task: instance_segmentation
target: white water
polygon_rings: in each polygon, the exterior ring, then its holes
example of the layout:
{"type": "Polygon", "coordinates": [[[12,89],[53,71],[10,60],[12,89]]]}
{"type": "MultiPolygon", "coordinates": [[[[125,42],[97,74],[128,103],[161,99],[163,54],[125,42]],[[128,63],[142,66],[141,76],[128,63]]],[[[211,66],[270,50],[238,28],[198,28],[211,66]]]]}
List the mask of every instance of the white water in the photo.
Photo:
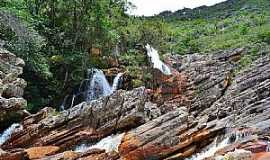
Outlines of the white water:
{"type": "Polygon", "coordinates": [[[224,139],[221,143],[217,144],[217,138],[215,139],[214,144],[213,146],[206,151],[201,153],[199,153],[188,160],[204,160],[204,159],[212,156],[219,150],[225,147],[229,144],[229,140],[230,138],[228,137],[224,139]]]}
{"type": "Polygon", "coordinates": [[[215,140],[212,145],[210,145],[211,147],[205,151],[197,154],[196,155],[191,157],[192,158],[185,159],[188,160],[204,160],[204,159],[209,157],[214,156],[215,153],[219,150],[235,142],[241,141],[242,140],[247,137],[251,135],[251,132],[247,131],[235,131],[228,134],[227,134],[222,142],[218,143],[217,142],[217,137],[215,140]]]}
{"type": "Polygon", "coordinates": [[[76,95],[73,95],[72,97],[71,106],[69,107],[73,107],[75,98],[76,98],[76,95]]]}
{"type": "Polygon", "coordinates": [[[124,135],[124,133],[121,134],[113,135],[112,135],[105,138],[100,141],[96,144],[91,146],[85,145],[87,144],[82,144],[76,147],[75,150],[77,152],[85,152],[91,149],[104,149],[108,154],[108,152],[112,152],[113,151],[118,152],[118,148],[121,143],[122,139],[124,135]]]}
{"type": "MultiPolygon", "coordinates": [[[[77,98],[77,96],[84,93],[84,92],[80,90],[83,88],[83,83],[84,85],[87,81],[87,89],[85,99],[88,102],[97,99],[101,97],[108,96],[110,95],[117,90],[120,84],[122,79],[123,73],[118,73],[116,77],[114,78],[112,86],[111,87],[105,76],[102,70],[96,69],[91,70],[92,74],[89,74],[89,79],[86,79],[81,82],[79,89],[79,94],[75,95],[76,94],[72,95],[71,100],[70,108],[73,107],[75,99],[77,98]]],[[[69,97],[71,96],[67,95],[64,99],[60,107],[60,110],[63,111],[65,110],[67,103],[68,96],[69,97]]]]}
{"type": "Polygon", "coordinates": [[[8,128],[1,134],[0,135],[0,145],[4,144],[11,136],[16,130],[19,131],[17,130],[21,130],[23,129],[21,125],[16,123],[14,124],[13,124],[8,128]]]}
{"type": "Polygon", "coordinates": [[[108,96],[108,95],[112,94],[112,91],[108,81],[107,80],[102,70],[94,69],[93,72],[92,78],[90,78],[91,80],[89,84],[87,92],[87,96],[86,101],[91,101],[99,98],[104,96],[108,96]]]}
{"type": "Polygon", "coordinates": [[[91,101],[99,98],[102,97],[111,95],[118,87],[123,73],[118,73],[118,74],[114,79],[112,86],[111,87],[105,76],[102,70],[96,69],[95,70],[94,68],[92,77],[90,78],[91,80],[89,84],[87,92],[87,96],[86,101],[91,101]]]}
{"type": "Polygon", "coordinates": [[[147,54],[153,64],[153,68],[159,69],[162,73],[166,75],[170,75],[172,74],[170,68],[165,64],[161,61],[159,56],[158,51],[153,48],[148,44],[146,46],[147,54]]]}
{"type": "Polygon", "coordinates": [[[121,79],[121,78],[123,75],[123,73],[118,73],[116,77],[114,78],[112,86],[112,90],[113,92],[117,90],[119,86],[121,79]]]}

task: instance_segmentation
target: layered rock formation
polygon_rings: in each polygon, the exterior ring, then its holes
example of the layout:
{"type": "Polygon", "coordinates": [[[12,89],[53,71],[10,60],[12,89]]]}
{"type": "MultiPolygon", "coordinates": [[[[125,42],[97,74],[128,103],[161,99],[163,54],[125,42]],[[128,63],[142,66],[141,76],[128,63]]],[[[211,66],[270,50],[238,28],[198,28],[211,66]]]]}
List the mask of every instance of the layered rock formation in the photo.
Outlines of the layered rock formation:
{"type": "Polygon", "coordinates": [[[230,51],[206,55],[195,54],[183,56],[171,55],[167,56],[167,61],[173,71],[173,75],[166,77],[157,72],[155,74],[158,87],[150,90],[143,87],[127,91],[118,91],[110,96],[101,98],[89,103],[82,103],[66,111],[58,113],[50,108],[46,108],[39,112],[24,119],[22,123],[24,130],[13,134],[11,138],[1,146],[6,155],[14,153],[14,149],[23,148],[17,152],[25,158],[51,160],[69,159],[110,160],[118,159],[127,160],[155,160],[164,159],[169,160],[186,158],[198,152],[213,142],[216,138],[223,139],[222,134],[229,138],[226,147],[215,151],[212,157],[219,156],[242,156],[241,152],[234,152],[235,148],[244,149],[253,157],[267,156],[267,142],[270,135],[269,99],[270,95],[270,60],[268,56],[260,58],[244,71],[237,73],[238,60],[245,51],[244,49],[237,49],[230,51]],[[85,152],[79,152],[75,149],[83,144],[87,146],[94,145],[103,138],[116,133],[125,133],[117,150],[107,152],[103,148],[91,149],[85,152]],[[225,135],[228,131],[236,134],[225,135]]]}
{"type": "Polygon", "coordinates": [[[8,126],[5,125],[10,125],[17,117],[17,121],[18,120],[25,114],[23,110],[25,109],[26,105],[26,101],[22,98],[23,94],[23,90],[26,86],[26,82],[22,79],[17,77],[23,72],[24,61],[8,51],[2,48],[0,48],[0,111],[1,109],[0,116],[0,131],[8,126]]]}

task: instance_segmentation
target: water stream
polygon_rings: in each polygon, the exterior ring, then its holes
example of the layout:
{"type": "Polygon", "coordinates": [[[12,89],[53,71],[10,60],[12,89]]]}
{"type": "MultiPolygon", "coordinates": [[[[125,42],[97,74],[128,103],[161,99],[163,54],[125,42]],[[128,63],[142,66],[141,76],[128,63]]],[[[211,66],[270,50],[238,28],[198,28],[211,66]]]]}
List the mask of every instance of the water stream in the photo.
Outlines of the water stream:
{"type": "Polygon", "coordinates": [[[23,128],[20,124],[14,123],[16,124],[13,124],[8,128],[1,134],[0,135],[0,146],[6,142],[11,136],[15,131],[22,130],[23,128]]]}
{"type": "Polygon", "coordinates": [[[113,82],[112,87],[111,87],[113,92],[117,90],[118,89],[120,84],[122,80],[121,77],[122,79],[123,73],[118,73],[116,77],[114,78],[113,82]]]}
{"type": "Polygon", "coordinates": [[[165,64],[161,61],[159,56],[158,51],[153,48],[148,44],[146,46],[147,54],[150,59],[151,63],[153,64],[153,68],[155,68],[159,70],[164,74],[166,75],[170,75],[172,74],[170,68],[165,64]]]}
{"type": "Polygon", "coordinates": [[[112,135],[105,138],[104,138],[94,145],[88,145],[84,143],[76,147],[75,150],[77,152],[85,152],[91,149],[103,149],[108,153],[113,151],[118,152],[118,148],[121,143],[122,139],[124,135],[124,133],[120,134],[114,135],[112,135]]]}
{"type": "Polygon", "coordinates": [[[219,150],[226,147],[227,146],[236,142],[242,141],[243,140],[247,137],[251,135],[251,132],[247,130],[243,130],[245,131],[234,131],[228,134],[226,134],[224,139],[219,143],[218,142],[218,137],[216,138],[212,144],[210,144],[208,148],[204,151],[195,155],[190,158],[186,159],[187,160],[203,160],[209,157],[214,156],[215,153],[219,150]]]}
{"type": "Polygon", "coordinates": [[[96,69],[91,69],[90,71],[89,69],[89,74],[88,79],[83,80],[81,83],[77,94],[69,95],[65,96],[63,102],[60,107],[60,110],[65,110],[66,108],[70,108],[76,105],[75,100],[78,101],[78,96],[84,95],[84,100],[88,102],[95,100],[101,97],[108,96],[110,95],[118,89],[122,81],[122,79],[123,73],[118,73],[114,79],[112,85],[110,85],[104,74],[102,70],[96,69]],[[87,89],[83,91],[83,88],[87,89]],[[87,87],[82,87],[85,86],[87,87]]]}
{"type": "Polygon", "coordinates": [[[102,70],[97,69],[93,69],[91,77],[88,78],[92,80],[88,83],[86,101],[88,102],[99,98],[102,97],[111,95],[116,89],[117,91],[122,75],[123,77],[123,73],[118,73],[116,77],[114,78],[112,86],[110,86],[110,85],[104,74],[102,70]]]}

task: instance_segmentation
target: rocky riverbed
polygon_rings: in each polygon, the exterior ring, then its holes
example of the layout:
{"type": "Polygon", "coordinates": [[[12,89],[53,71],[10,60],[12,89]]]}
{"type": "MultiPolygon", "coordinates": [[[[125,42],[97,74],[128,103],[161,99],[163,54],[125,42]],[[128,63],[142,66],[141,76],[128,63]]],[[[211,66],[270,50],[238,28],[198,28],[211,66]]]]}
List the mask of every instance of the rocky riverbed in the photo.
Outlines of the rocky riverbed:
{"type": "Polygon", "coordinates": [[[238,61],[245,52],[243,48],[233,50],[208,54],[194,54],[182,56],[178,55],[167,55],[165,59],[172,71],[172,75],[164,75],[157,70],[153,70],[154,77],[153,82],[157,87],[149,89],[142,86],[129,91],[120,90],[111,95],[88,103],[84,102],[63,112],[57,112],[50,108],[45,108],[36,114],[28,115],[23,111],[27,103],[22,97],[24,88],[26,84],[23,79],[17,78],[22,72],[23,61],[5,50],[0,49],[0,102],[1,113],[0,118],[1,124],[9,120],[10,114],[18,113],[22,129],[15,130],[10,136],[0,147],[0,159],[15,160],[32,159],[55,160],[65,159],[98,160],[157,160],[161,159],[170,160],[184,159],[189,158],[193,160],[208,159],[223,159],[227,158],[265,160],[270,159],[269,147],[270,133],[270,62],[269,56],[263,56],[254,61],[252,65],[238,73],[238,61]]]}

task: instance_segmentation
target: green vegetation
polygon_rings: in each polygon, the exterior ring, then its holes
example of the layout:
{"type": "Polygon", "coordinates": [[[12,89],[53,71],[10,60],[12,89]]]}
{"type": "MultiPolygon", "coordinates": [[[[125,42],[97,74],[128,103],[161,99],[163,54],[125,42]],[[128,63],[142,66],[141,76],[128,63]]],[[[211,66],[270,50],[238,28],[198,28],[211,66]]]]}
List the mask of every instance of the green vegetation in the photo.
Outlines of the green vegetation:
{"type": "Polygon", "coordinates": [[[29,104],[29,110],[35,112],[40,108],[49,105],[55,107],[59,106],[64,96],[71,93],[84,77],[88,67],[108,68],[113,66],[107,60],[113,57],[112,53],[117,44],[120,49],[119,57],[120,65],[124,66],[132,78],[134,87],[147,83],[147,79],[152,79],[145,72],[146,58],[140,47],[148,43],[154,46],[161,54],[170,53],[177,54],[204,53],[217,52],[223,50],[244,47],[247,51],[240,61],[239,70],[245,68],[261,54],[270,53],[270,0],[231,0],[209,7],[204,6],[194,9],[183,9],[174,13],[165,12],[153,17],[135,17],[126,15],[125,11],[132,6],[124,0],[104,0],[94,1],[72,0],[4,0],[0,5],[0,17],[6,14],[16,15],[19,20],[14,20],[20,27],[15,27],[0,20],[0,39],[5,41],[5,47],[24,59],[27,65],[23,76],[28,82],[25,96],[29,104]]]}
{"type": "Polygon", "coordinates": [[[73,87],[77,85],[85,76],[85,70],[91,66],[104,67],[97,63],[102,60],[93,60],[91,56],[92,47],[100,50],[103,56],[108,56],[115,45],[120,40],[119,31],[117,30],[118,26],[124,26],[128,17],[125,13],[129,4],[124,0],[104,0],[94,1],[72,0],[3,0],[0,5],[1,26],[0,39],[5,41],[5,47],[24,59],[27,65],[23,76],[28,83],[25,96],[29,103],[28,110],[35,112],[41,107],[48,105],[54,106],[59,106],[60,101],[65,94],[72,92],[73,87]]]}

